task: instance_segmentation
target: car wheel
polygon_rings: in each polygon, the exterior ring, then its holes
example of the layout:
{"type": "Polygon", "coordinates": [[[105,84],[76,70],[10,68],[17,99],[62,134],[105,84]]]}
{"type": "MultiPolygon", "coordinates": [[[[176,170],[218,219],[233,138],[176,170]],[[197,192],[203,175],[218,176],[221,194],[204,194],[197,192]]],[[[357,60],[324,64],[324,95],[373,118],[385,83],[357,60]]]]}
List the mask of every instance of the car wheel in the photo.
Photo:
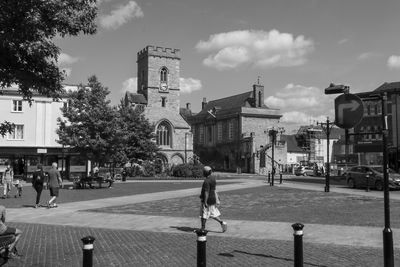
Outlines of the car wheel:
{"type": "Polygon", "coordinates": [[[381,181],[377,181],[376,180],[375,185],[376,190],[381,191],[383,190],[383,183],[381,181]]]}
{"type": "Polygon", "coordinates": [[[351,179],[348,179],[347,183],[349,188],[356,188],[356,186],[353,179],[349,178],[351,179]]]}

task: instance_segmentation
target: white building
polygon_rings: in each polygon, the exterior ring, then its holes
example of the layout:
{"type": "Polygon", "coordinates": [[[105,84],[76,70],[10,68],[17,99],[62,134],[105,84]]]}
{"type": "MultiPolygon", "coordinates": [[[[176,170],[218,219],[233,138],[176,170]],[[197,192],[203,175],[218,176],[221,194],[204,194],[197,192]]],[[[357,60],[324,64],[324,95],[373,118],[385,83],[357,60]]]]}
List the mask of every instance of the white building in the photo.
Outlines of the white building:
{"type": "MultiPolygon", "coordinates": [[[[11,87],[2,90],[2,94],[0,94],[0,122],[8,121],[15,124],[14,132],[0,137],[0,167],[10,163],[14,169],[14,173],[17,177],[23,175],[27,176],[35,170],[38,163],[41,163],[45,168],[49,168],[52,162],[58,162],[59,169],[66,171],[85,172],[85,164],[77,161],[69,151],[65,149],[57,142],[58,138],[56,131],[58,127],[57,122],[57,118],[62,116],[60,108],[67,103],[66,100],[55,101],[51,98],[34,94],[31,104],[27,101],[23,99],[17,88],[11,87]]],[[[65,90],[76,90],[78,86],[65,86],[65,90]]]]}

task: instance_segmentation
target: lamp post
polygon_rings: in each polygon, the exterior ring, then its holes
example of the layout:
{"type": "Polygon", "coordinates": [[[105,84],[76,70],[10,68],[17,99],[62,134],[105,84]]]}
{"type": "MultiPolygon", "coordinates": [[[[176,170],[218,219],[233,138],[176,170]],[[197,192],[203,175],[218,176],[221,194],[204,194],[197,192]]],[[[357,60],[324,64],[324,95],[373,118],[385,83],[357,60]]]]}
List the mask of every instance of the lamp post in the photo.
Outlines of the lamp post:
{"type": "Polygon", "coordinates": [[[275,161],[274,157],[275,151],[274,153],[275,148],[276,138],[278,132],[283,133],[284,131],[285,130],[281,127],[275,128],[273,126],[273,128],[269,130],[269,135],[271,138],[271,148],[272,146],[271,153],[271,181],[270,186],[274,186],[275,165],[275,161]]]}
{"type": "Polygon", "coordinates": [[[320,125],[326,134],[327,138],[327,158],[326,169],[327,169],[325,177],[326,177],[325,182],[325,192],[330,192],[330,134],[333,124],[334,123],[330,122],[329,117],[327,117],[326,123],[317,123],[317,125],[320,125]]]}

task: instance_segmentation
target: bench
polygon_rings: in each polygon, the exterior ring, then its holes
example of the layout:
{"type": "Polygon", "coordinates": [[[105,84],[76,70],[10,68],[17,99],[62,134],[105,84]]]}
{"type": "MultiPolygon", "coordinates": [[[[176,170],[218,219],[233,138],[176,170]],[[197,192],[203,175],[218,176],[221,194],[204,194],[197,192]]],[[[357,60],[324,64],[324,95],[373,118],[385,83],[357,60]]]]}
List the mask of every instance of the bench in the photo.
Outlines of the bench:
{"type": "Polygon", "coordinates": [[[108,183],[109,185],[109,187],[111,187],[114,181],[111,179],[106,179],[102,176],[97,176],[99,177],[90,177],[82,178],[79,180],[74,182],[76,188],[80,188],[85,189],[87,185],[90,188],[94,188],[93,184],[98,184],[98,188],[102,188],[102,184],[104,183],[108,183]]]}
{"type": "Polygon", "coordinates": [[[11,234],[7,235],[1,235],[0,238],[0,257],[2,260],[3,261],[2,264],[3,265],[8,262],[9,256],[9,251],[8,246],[12,244],[15,240],[16,239],[15,235],[11,234]]]}

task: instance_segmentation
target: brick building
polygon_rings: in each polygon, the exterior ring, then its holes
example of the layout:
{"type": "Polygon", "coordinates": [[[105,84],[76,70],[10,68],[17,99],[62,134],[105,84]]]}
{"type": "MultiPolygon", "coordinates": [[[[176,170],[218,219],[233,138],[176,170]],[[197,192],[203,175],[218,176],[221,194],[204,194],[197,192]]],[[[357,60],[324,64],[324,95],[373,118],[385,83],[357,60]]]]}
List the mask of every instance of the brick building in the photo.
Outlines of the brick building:
{"type": "MultiPolygon", "coordinates": [[[[270,130],[278,125],[279,120],[281,117],[277,110],[268,108],[264,103],[264,87],[259,84],[255,84],[251,91],[208,102],[204,98],[202,104],[202,109],[199,113],[186,117],[192,127],[194,147],[194,153],[199,156],[202,163],[210,165],[217,170],[228,171],[236,171],[240,169],[242,172],[253,173],[265,173],[271,169],[271,165],[272,155],[270,130]]],[[[281,165],[286,163],[286,150],[285,143],[280,141],[280,133],[278,133],[277,141],[274,148],[274,158],[275,164],[281,165]]]]}
{"type": "Polygon", "coordinates": [[[148,46],[137,53],[137,94],[127,93],[125,96],[125,101],[143,109],[144,115],[154,126],[154,131],[156,135],[156,141],[161,149],[159,157],[164,163],[169,165],[183,163],[191,160],[193,156],[193,149],[192,136],[189,125],[180,114],[180,63],[181,57],[179,49],[165,48],[152,46],[148,46]]]}

